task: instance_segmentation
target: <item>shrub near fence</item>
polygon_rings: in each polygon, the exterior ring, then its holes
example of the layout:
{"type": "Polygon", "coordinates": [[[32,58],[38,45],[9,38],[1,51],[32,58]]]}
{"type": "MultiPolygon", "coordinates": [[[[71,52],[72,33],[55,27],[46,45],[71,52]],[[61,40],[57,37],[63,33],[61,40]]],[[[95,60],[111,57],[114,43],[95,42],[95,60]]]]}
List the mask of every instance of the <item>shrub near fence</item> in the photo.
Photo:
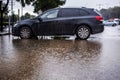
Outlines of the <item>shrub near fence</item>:
{"type": "MultiPolygon", "coordinates": [[[[3,22],[3,26],[5,26],[9,25],[9,22],[3,22]]],[[[13,25],[15,23],[11,22],[10,25],[13,25]]]]}

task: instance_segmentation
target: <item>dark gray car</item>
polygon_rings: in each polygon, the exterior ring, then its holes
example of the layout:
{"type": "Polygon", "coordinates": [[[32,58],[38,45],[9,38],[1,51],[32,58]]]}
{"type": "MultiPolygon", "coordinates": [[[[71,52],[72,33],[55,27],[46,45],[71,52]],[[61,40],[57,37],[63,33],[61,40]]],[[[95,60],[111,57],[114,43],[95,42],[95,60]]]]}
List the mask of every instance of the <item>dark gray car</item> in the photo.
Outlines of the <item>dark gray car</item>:
{"type": "Polygon", "coordinates": [[[19,36],[23,39],[27,39],[35,36],[52,35],[72,35],[76,34],[77,38],[83,40],[85,40],[89,38],[90,34],[93,34],[103,32],[104,29],[104,25],[102,23],[102,16],[96,10],[88,8],[55,8],[44,12],[44,13],[40,15],[35,18],[26,20],[24,20],[15,24],[12,30],[13,35],[15,36],[19,36]]]}

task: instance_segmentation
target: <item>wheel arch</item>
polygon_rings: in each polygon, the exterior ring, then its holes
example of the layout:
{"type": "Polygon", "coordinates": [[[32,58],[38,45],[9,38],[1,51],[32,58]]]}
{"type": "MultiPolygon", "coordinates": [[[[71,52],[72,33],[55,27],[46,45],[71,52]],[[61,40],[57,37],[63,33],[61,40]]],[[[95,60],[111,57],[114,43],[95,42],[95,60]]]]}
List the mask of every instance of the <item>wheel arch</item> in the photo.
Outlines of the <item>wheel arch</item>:
{"type": "Polygon", "coordinates": [[[76,25],[76,27],[74,31],[74,34],[76,34],[77,30],[80,26],[84,25],[88,27],[89,27],[91,35],[92,33],[92,29],[90,25],[85,23],[80,24],[76,25]]]}
{"type": "Polygon", "coordinates": [[[26,27],[30,28],[31,31],[34,36],[34,33],[31,27],[30,26],[30,25],[23,24],[25,25],[20,25],[19,30],[19,36],[20,34],[20,30],[22,27],[26,27]]]}

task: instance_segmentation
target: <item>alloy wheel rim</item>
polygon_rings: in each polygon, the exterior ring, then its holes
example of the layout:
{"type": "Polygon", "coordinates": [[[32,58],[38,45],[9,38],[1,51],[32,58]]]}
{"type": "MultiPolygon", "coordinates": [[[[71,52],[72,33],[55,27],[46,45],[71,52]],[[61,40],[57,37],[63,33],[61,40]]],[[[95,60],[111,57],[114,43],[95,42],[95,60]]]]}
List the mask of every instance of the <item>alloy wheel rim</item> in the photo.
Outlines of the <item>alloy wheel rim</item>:
{"type": "Polygon", "coordinates": [[[22,28],[21,33],[22,34],[20,34],[22,38],[29,38],[30,36],[30,29],[26,28],[22,28]]]}
{"type": "Polygon", "coordinates": [[[78,30],[78,35],[79,37],[84,39],[88,37],[89,35],[89,29],[84,26],[82,27],[78,30]]]}

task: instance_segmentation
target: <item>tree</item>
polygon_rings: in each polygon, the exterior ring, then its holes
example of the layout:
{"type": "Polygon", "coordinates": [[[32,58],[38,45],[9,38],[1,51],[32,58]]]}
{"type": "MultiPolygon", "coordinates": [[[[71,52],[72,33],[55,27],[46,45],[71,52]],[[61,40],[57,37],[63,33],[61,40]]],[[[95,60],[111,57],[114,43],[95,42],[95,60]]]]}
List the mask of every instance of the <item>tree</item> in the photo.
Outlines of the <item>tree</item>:
{"type": "Polygon", "coordinates": [[[39,10],[43,11],[53,8],[58,7],[60,5],[64,4],[64,1],[56,0],[39,0],[35,1],[32,5],[34,6],[34,12],[38,12],[39,10]]]}
{"type": "Polygon", "coordinates": [[[1,17],[0,21],[1,19],[0,26],[0,31],[3,32],[3,14],[7,8],[9,1],[10,0],[7,0],[7,1],[4,7],[2,9],[2,0],[0,0],[0,11],[1,17]]]}
{"type": "Polygon", "coordinates": [[[116,7],[105,9],[101,9],[100,11],[102,14],[104,18],[105,19],[116,18],[120,18],[120,7],[116,6],[116,7]]]}
{"type": "Polygon", "coordinates": [[[35,16],[28,13],[24,13],[26,14],[23,16],[21,16],[21,18],[22,20],[31,18],[35,17],[35,16]]]}
{"type": "MultiPolygon", "coordinates": [[[[9,12],[8,9],[8,6],[3,13],[3,17],[4,17],[9,14],[7,13],[9,12]]],[[[5,3],[4,4],[3,2],[2,7],[5,7],[5,3]]],[[[1,15],[0,16],[1,19],[1,15]]],[[[1,14],[1,11],[0,13],[1,14]]]]}
{"type": "Polygon", "coordinates": [[[33,2],[38,0],[15,0],[21,3],[22,7],[25,7],[25,4],[29,5],[33,2]]]}
{"type": "MultiPolygon", "coordinates": [[[[8,12],[8,8],[7,6],[3,13],[3,15],[7,15],[9,11],[8,12]]],[[[4,3],[3,2],[2,7],[5,7],[6,4],[4,3]]],[[[0,11],[0,13],[1,13],[1,12],[0,11]]]]}
{"type": "Polygon", "coordinates": [[[104,19],[105,20],[109,19],[110,15],[108,10],[106,9],[101,9],[101,11],[100,11],[104,19]]]}
{"type": "Polygon", "coordinates": [[[60,5],[64,4],[66,0],[15,0],[19,2],[20,2],[23,7],[25,7],[26,3],[28,5],[32,4],[32,5],[34,8],[34,12],[39,12],[40,10],[43,11],[53,8],[58,7],[60,5]]]}

